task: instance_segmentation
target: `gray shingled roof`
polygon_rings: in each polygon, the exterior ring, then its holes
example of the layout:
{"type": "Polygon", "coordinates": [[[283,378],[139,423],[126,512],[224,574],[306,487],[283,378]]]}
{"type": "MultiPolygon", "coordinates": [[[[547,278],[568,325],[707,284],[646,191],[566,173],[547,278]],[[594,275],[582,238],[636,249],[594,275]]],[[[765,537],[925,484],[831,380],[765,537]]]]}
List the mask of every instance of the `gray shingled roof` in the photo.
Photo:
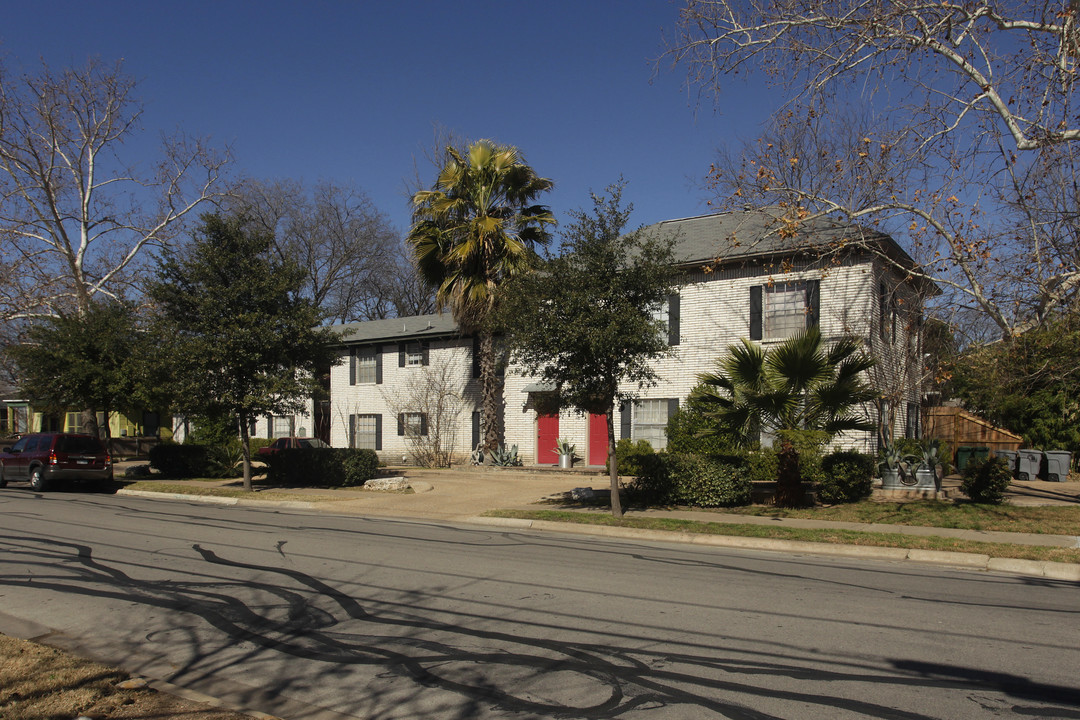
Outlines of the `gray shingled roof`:
{"type": "Polygon", "coordinates": [[[443,337],[457,335],[459,330],[450,313],[445,313],[349,323],[330,327],[341,334],[344,343],[365,343],[379,341],[413,340],[428,337],[443,337]]]}
{"type": "MultiPolygon", "coordinates": [[[[656,233],[660,239],[675,236],[675,256],[678,262],[685,265],[747,259],[805,252],[822,252],[841,242],[845,247],[855,243],[874,246],[902,263],[914,264],[911,258],[890,236],[868,228],[821,218],[800,224],[792,237],[781,236],[781,210],[773,208],[726,212],[664,221],[644,228],[647,233],[656,233]]],[[[450,313],[445,313],[336,325],[331,328],[342,334],[343,344],[387,342],[459,335],[459,330],[450,313]]]]}
{"type": "Polygon", "coordinates": [[[876,245],[898,259],[912,261],[890,236],[874,230],[855,225],[845,224],[826,218],[800,223],[792,237],[784,237],[780,231],[783,227],[780,209],[766,208],[762,209],[726,212],[665,221],[646,227],[646,232],[655,232],[660,239],[675,237],[675,255],[678,261],[685,264],[708,262],[716,260],[727,261],[808,251],[819,252],[839,243],[849,244],[853,242],[876,245]]]}

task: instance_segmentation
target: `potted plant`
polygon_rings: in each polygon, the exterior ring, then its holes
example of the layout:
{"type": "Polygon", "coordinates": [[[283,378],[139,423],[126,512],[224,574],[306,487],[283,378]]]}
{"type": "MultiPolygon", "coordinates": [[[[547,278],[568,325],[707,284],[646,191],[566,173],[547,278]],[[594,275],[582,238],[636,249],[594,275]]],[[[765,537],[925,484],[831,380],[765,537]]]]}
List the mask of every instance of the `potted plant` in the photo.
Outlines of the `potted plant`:
{"type": "Polygon", "coordinates": [[[940,490],[941,476],[939,469],[943,472],[944,468],[940,458],[941,442],[937,439],[926,439],[921,444],[921,452],[917,459],[917,464],[915,469],[916,485],[921,488],[940,490]]]}
{"type": "Polygon", "coordinates": [[[575,450],[575,446],[567,440],[558,440],[555,449],[559,457],[559,468],[566,469],[572,468],[575,450]]]}
{"type": "Polygon", "coordinates": [[[882,487],[886,489],[915,485],[915,479],[910,472],[911,463],[916,459],[911,456],[905,455],[895,444],[889,443],[882,450],[882,459],[879,466],[882,477],[882,487]]]}

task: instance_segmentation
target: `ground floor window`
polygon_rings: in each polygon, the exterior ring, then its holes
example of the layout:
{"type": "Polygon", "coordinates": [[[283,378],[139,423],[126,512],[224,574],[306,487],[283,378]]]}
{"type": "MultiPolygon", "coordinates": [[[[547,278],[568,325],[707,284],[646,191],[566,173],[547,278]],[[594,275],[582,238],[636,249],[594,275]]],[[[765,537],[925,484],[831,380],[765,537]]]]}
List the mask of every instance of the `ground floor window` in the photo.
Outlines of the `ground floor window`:
{"type": "Polygon", "coordinates": [[[633,409],[633,440],[647,440],[656,451],[665,449],[667,444],[666,429],[673,402],[668,399],[645,399],[636,402],[633,409]]]}
{"type": "Polygon", "coordinates": [[[381,416],[376,414],[360,414],[350,416],[350,447],[360,449],[381,450],[381,416]]]}
{"type": "Polygon", "coordinates": [[[428,434],[428,429],[427,414],[419,412],[407,412],[399,414],[398,419],[398,435],[414,437],[425,436],[428,434]]]}
{"type": "Polygon", "coordinates": [[[294,420],[292,416],[275,416],[271,418],[271,432],[270,437],[273,438],[289,437],[294,435],[293,428],[294,420]]]}

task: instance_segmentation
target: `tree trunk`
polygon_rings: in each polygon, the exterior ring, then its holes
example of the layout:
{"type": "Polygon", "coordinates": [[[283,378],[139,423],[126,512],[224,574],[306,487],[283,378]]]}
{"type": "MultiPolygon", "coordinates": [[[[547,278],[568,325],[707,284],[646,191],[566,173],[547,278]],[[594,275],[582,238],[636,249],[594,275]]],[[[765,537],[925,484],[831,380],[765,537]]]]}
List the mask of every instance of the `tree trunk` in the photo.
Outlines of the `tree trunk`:
{"type": "Polygon", "coordinates": [[[800,507],[805,504],[799,465],[799,454],[790,441],[784,440],[781,445],[781,449],[778,455],[778,475],[774,501],[775,505],[779,507],[800,507]]]}
{"type": "Polygon", "coordinates": [[[79,425],[80,432],[91,435],[99,436],[99,427],[97,421],[97,416],[95,411],[91,409],[86,409],[80,412],[79,425]]]}
{"type": "Polygon", "coordinates": [[[623,517],[623,512],[619,490],[619,478],[617,462],[613,412],[615,406],[611,405],[607,410],[608,460],[610,481],[611,509],[613,516],[619,518],[623,517]]]}
{"type": "Polygon", "coordinates": [[[244,491],[253,492],[250,447],[250,428],[247,418],[240,416],[240,431],[242,451],[243,483],[244,491]]]}
{"type": "Polygon", "coordinates": [[[492,451],[502,445],[502,414],[501,383],[496,371],[496,357],[494,339],[490,332],[481,331],[479,335],[478,352],[478,362],[480,370],[481,400],[482,443],[486,458],[490,458],[492,451]]]}

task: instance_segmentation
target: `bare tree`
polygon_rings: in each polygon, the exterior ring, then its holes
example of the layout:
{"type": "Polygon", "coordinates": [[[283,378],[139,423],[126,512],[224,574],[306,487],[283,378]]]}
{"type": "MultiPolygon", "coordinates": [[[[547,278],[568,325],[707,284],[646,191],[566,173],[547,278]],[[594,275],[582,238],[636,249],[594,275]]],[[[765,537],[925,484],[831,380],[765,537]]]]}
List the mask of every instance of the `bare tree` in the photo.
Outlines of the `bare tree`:
{"type": "Polygon", "coordinates": [[[187,215],[220,191],[229,152],[214,152],[203,141],[181,135],[165,139],[162,154],[154,167],[128,165],[119,154],[137,132],[142,110],[135,96],[136,81],[122,71],[121,63],[110,66],[93,59],[85,67],[55,71],[44,65],[39,72],[11,78],[0,65],[0,265],[0,319],[6,323],[39,316],[82,314],[97,295],[120,297],[138,275],[147,247],[169,243],[187,215]]]}
{"type": "Polygon", "coordinates": [[[398,418],[414,462],[425,467],[449,467],[454,460],[459,419],[464,410],[463,387],[460,370],[447,358],[441,358],[413,373],[405,383],[382,392],[388,407],[398,418]]]}
{"type": "Polygon", "coordinates": [[[954,291],[950,298],[981,311],[1005,334],[1018,332],[1072,302],[1080,276],[1076,253],[1054,251],[1065,237],[1048,235],[1048,213],[1075,218],[1076,194],[1058,196],[1065,207],[1052,208],[1029,191],[1031,180],[1047,177],[1037,169],[1058,165],[1063,155],[1071,160],[1080,132],[1073,103],[1080,39],[1076,23],[1080,5],[1073,0],[1032,3],[922,3],[898,1],[769,3],[762,0],[688,0],[666,57],[687,67],[690,81],[706,91],[716,91],[723,77],[759,68],[791,93],[766,140],[744,151],[739,162],[712,174],[723,199],[784,201],[798,221],[833,214],[865,224],[890,224],[907,234],[923,274],[954,291]],[[880,109],[857,123],[837,108],[853,103],[880,109]]]}
{"type": "Polygon", "coordinates": [[[333,322],[346,322],[384,318],[394,314],[410,314],[411,304],[403,300],[418,282],[399,235],[387,219],[361,190],[327,181],[309,187],[292,180],[268,181],[245,179],[229,202],[231,208],[248,216],[275,236],[277,253],[300,262],[306,274],[305,293],[324,310],[333,322]]]}

